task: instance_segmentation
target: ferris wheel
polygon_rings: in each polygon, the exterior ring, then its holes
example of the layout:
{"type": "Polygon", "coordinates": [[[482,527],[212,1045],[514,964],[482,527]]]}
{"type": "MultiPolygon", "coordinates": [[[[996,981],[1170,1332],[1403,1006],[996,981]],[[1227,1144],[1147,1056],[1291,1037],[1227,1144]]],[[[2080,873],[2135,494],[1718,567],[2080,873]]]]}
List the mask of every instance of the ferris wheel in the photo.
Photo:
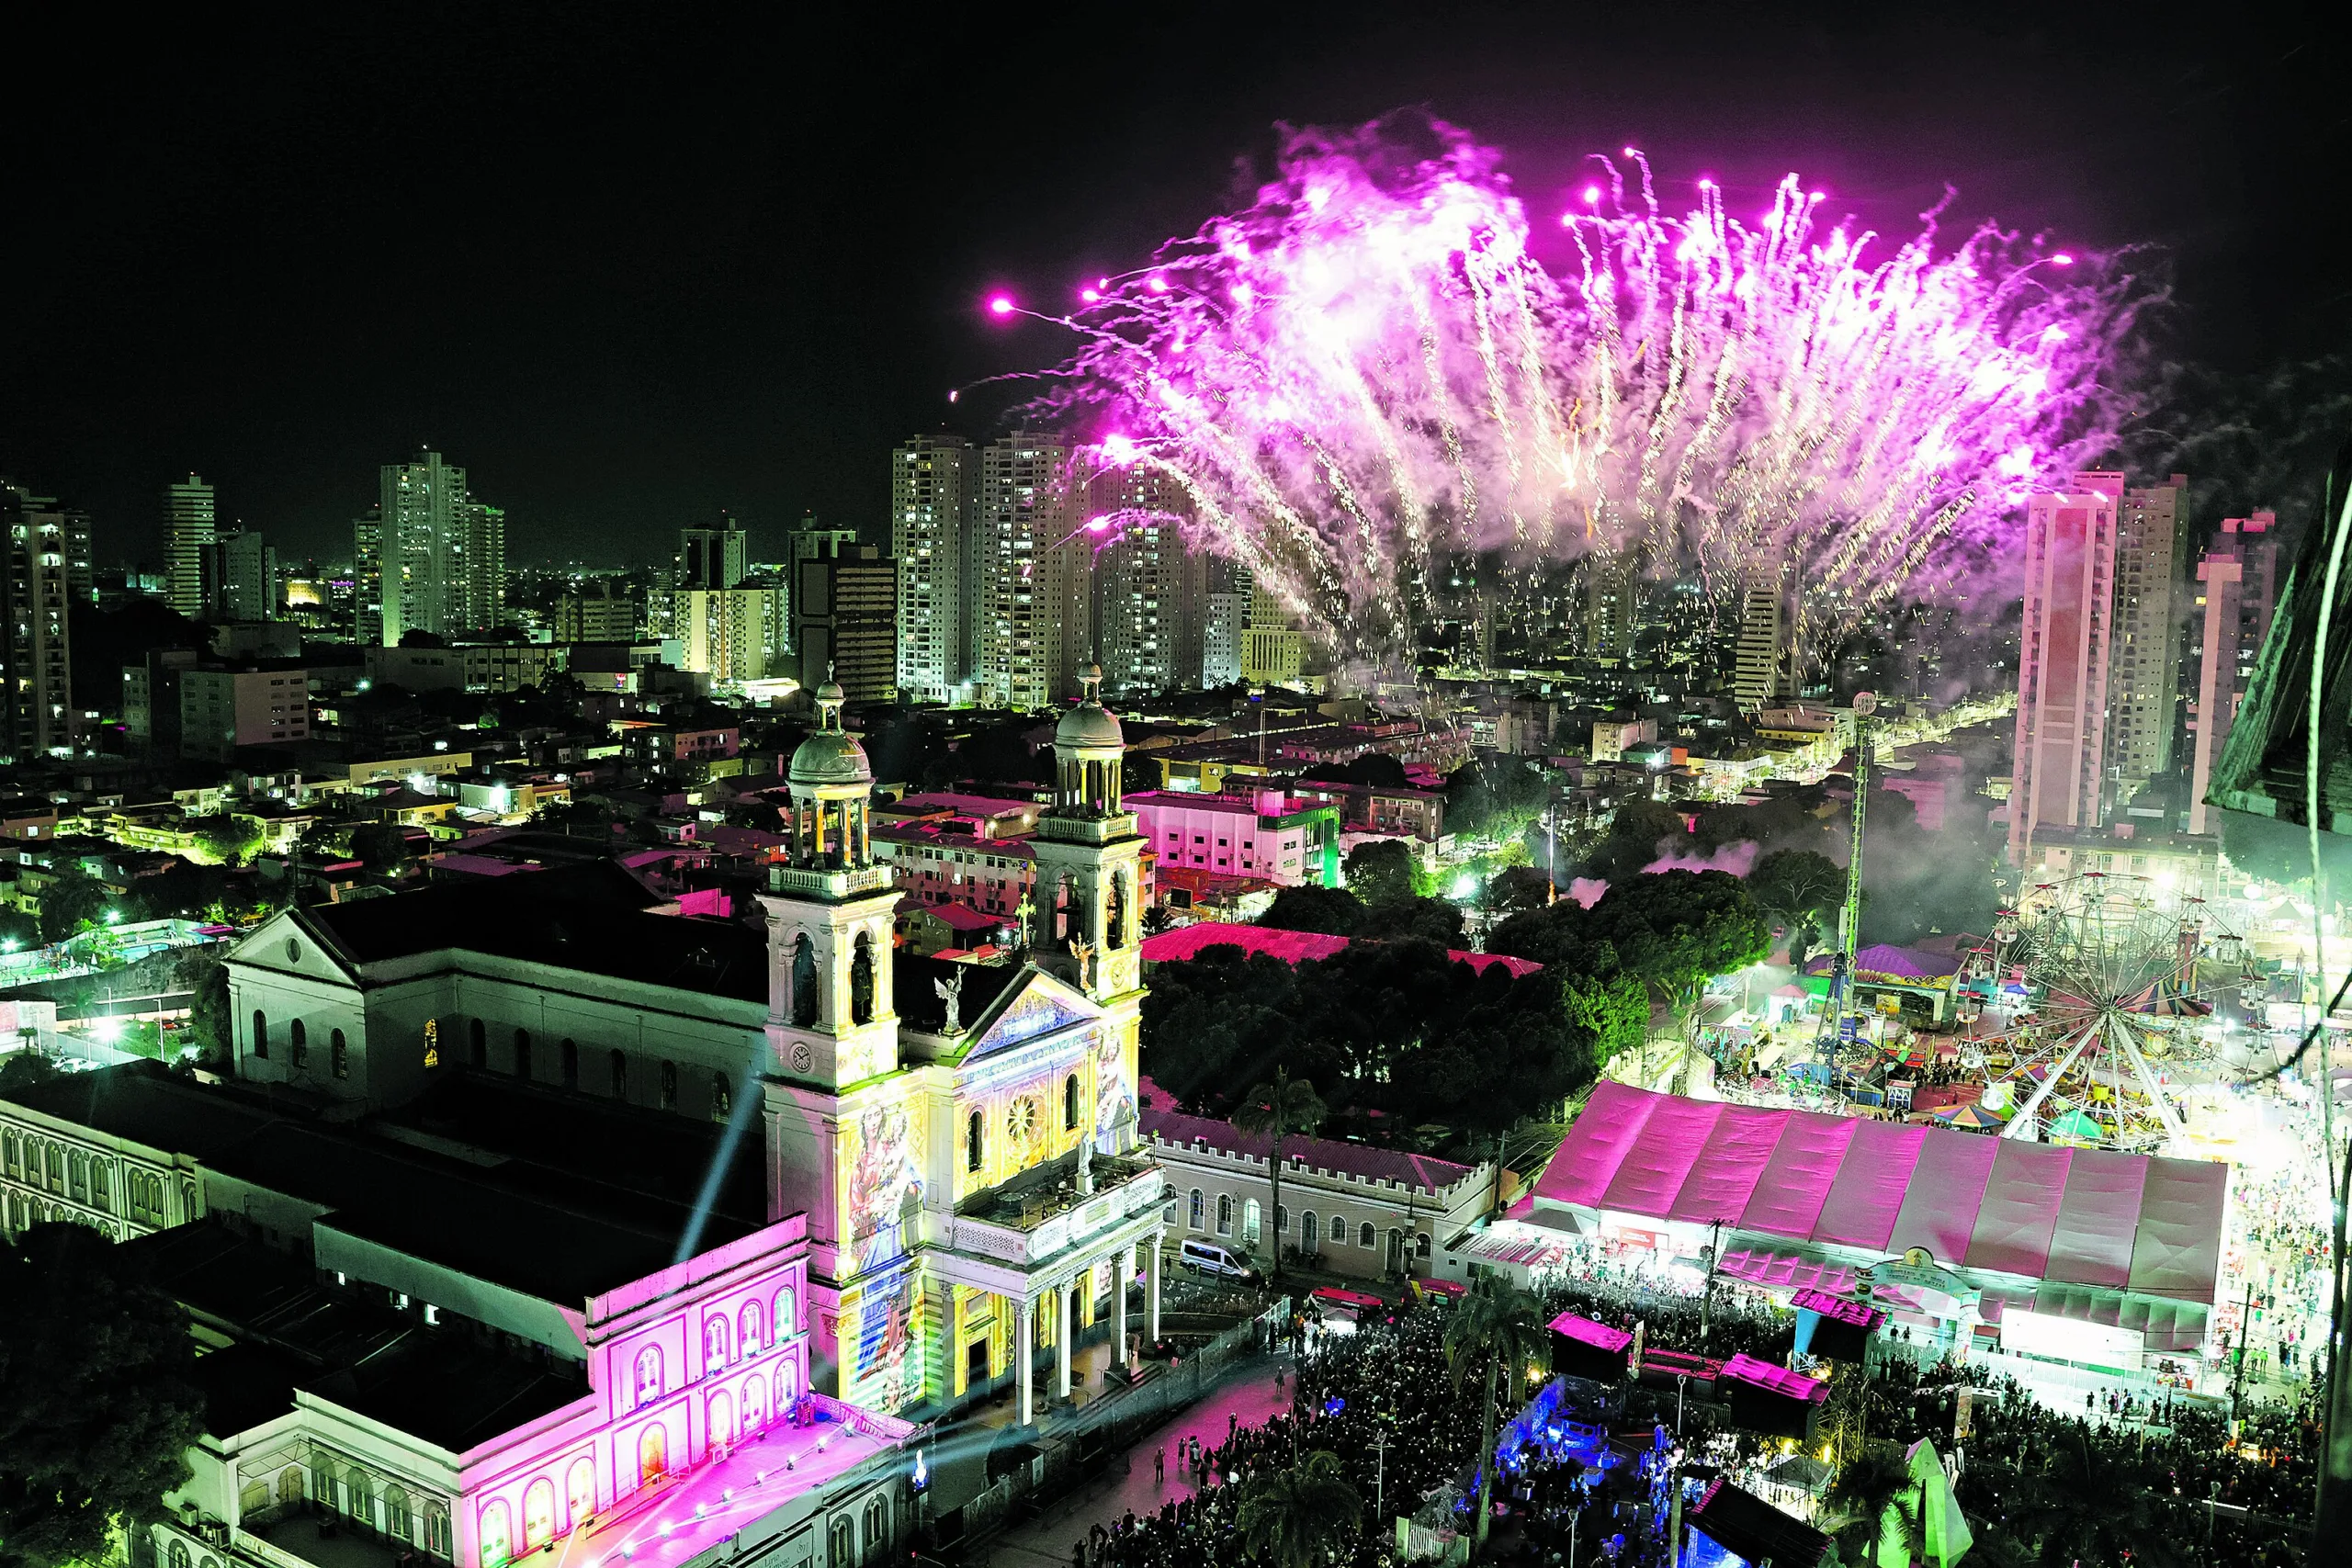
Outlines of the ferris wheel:
{"type": "Polygon", "coordinates": [[[2240,943],[2199,898],[2169,897],[2144,876],[2093,872],[2025,888],[2017,910],[2006,911],[1989,945],[1995,979],[2024,982],[2030,1005],[1984,1051],[1989,1105],[2015,1107],[2000,1135],[2147,1153],[2187,1154],[2187,1136],[2179,1105],[2183,1089],[2215,1078],[2218,1058],[2203,1027],[2222,997],[2242,985],[2240,943]]]}

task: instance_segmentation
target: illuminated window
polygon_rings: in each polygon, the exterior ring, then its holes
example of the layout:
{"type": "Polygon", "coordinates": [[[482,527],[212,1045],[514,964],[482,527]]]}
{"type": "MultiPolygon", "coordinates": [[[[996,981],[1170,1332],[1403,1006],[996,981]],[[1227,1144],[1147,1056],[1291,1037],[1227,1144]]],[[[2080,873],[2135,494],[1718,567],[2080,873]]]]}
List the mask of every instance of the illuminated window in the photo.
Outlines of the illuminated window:
{"type": "Polygon", "coordinates": [[[269,1049],[266,1017],[263,1011],[257,1010],[253,1013],[252,1027],[253,1054],[256,1058],[266,1059],[269,1055],[269,1049]]]}
{"type": "Polygon", "coordinates": [[[347,1078],[349,1075],[348,1047],[345,1032],[338,1028],[331,1031],[331,1069],[333,1077],[339,1079],[347,1078]]]}
{"type": "Polygon", "coordinates": [[[677,1068],[674,1061],[663,1060],[660,1066],[658,1107],[663,1111],[675,1111],[677,1100],[677,1068]]]}
{"type": "Polygon", "coordinates": [[[728,1324],[723,1316],[715,1314],[707,1320],[705,1337],[706,1370],[723,1367],[728,1359],[728,1324]]]}
{"type": "Polygon", "coordinates": [[[567,1473],[566,1495],[567,1507],[566,1529],[576,1529],[594,1515],[595,1507],[594,1464],[584,1457],[575,1461],[567,1473]]]}
{"type": "Polygon", "coordinates": [[[1079,1076],[1073,1072],[1066,1079],[1064,1087],[1064,1126],[1066,1131],[1075,1131],[1079,1126],[1080,1090],[1079,1076]]]}
{"type": "Polygon", "coordinates": [[[763,1337],[762,1328],[763,1314],[761,1304],[756,1300],[743,1306],[741,1317],[741,1344],[743,1355],[756,1355],[761,1348],[763,1337]]]}
{"type": "Polygon", "coordinates": [[[305,1067],[307,1063],[307,1032],[302,1021],[297,1019],[289,1025],[290,1056],[292,1066],[298,1070],[305,1067]]]}
{"type": "Polygon", "coordinates": [[[639,1406],[659,1398],[662,1393],[662,1358],[659,1347],[648,1346],[639,1351],[634,1362],[634,1396],[632,1407],[639,1406]]]}
{"type": "Polygon", "coordinates": [[[511,1525],[508,1508],[504,1501],[495,1499],[484,1505],[481,1516],[481,1562],[483,1568],[497,1568],[510,1560],[512,1555],[511,1525]]]}
{"type": "Polygon", "coordinates": [[[781,1289],[776,1298],[773,1322],[776,1338],[779,1343],[800,1329],[797,1313],[797,1293],[791,1286],[781,1289]]]}

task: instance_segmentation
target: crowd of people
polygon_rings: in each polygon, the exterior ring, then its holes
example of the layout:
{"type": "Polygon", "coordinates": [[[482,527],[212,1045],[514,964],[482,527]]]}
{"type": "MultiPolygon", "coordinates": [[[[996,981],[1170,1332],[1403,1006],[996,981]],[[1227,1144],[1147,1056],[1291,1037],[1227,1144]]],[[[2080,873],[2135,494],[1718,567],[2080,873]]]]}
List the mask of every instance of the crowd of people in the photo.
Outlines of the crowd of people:
{"type": "MultiPolygon", "coordinates": [[[[2316,1449],[2316,1406],[2254,1408],[2236,1429],[2200,1402],[2123,1392],[2078,1414],[2038,1403],[2025,1387],[1984,1367],[1890,1354],[1875,1359],[1869,1375],[1840,1368],[1837,1449],[1932,1440],[1979,1535],[2046,1534],[2079,1525],[2068,1510],[2103,1509],[2110,1540],[2120,1532],[2112,1499],[2145,1499],[2132,1516],[2146,1561],[2161,1561],[2165,1545],[2192,1562],[2263,1568],[2307,1562],[2296,1522],[2308,1517],[2316,1449]],[[1972,1390],[1968,1437],[1953,1441],[1962,1389],[1972,1390]]],[[[1251,1483],[1317,1450],[1331,1452],[1363,1504],[1359,1527],[1334,1544],[1329,1568],[1372,1568],[1396,1561],[1396,1517],[1469,1532],[1476,1491],[1482,1379],[1453,1377],[1443,1350],[1447,1304],[1432,1303],[1303,1348],[1293,1375],[1291,1409],[1257,1427],[1232,1426],[1223,1443],[1181,1445],[1159,1461],[1193,1484],[1192,1495],[1096,1530],[1073,1551],[1075,1568],[1239,1568],[1249,1561],[1236,1527],[1251,1483]]],[[[1787,1445],[1732,1429],[1722,1406],[1696,1398],[1677,1435],[1673,1393],[1572,1386],[1562,1415],[1585,1429],[1587,1442],[1522,1444],[1497,1471],[1494,1559],[1544,1564],[1566,1562],[1574,1533],[1577,1561],[1637,1566],[1665,1561],[1670,1493],[1697,1461],[1754,1489],[1787,1445]]],[[[1724,1358],[1738,1350],[1780,1361],[1792,1346],[1792,1314],[1769,1302],[1717,1287],[1702,1344],[1697,1297],[1677,1275],[1595,1261],[1589,1272],[1548,1276],[1539,1294],[1546,1315],[1566,1309],[1627,1328],[1640,1321],[1651,1346],[1724,1358]]]]}

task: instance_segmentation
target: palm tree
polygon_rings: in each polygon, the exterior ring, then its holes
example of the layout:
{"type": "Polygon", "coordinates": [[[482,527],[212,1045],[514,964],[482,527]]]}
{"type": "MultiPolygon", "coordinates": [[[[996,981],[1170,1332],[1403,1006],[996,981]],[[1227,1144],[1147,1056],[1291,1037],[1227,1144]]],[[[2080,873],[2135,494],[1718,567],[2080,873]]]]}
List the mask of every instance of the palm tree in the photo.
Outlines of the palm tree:
{"type": "Polygon", "coordinates": [[[1363,1505],[1360,1494],[1345,1480],[1338,1456],[1329,1450],[1311,1450],[1288,1468],[1256,1476],[1246,1485],[1236,1518],[1247,1553],[1277,1568],[1316,1568],[1360,1527],[1363,1505]]]}
{"type": "Polygon", "coordinates": [[[1498,1395],[1508,1371],[1510,1388],[1521,1387],[1525,1367],[1549,1369],[1549,1333],[1539,1301],[1500,1274],[1479,1275],[1468,1292],[1450,1309],[1443,1342],[1457,1391],[1476,1368],[1483,1367],[1482,1434],[1478,1460],[1478,1508],[1473,1551],[1483,1550],[1489,1529],[1498,1395]]]}
{"type": "Polygon", "coordinates": [[[1270,1163],[1273,1208],[1268,1218],[1272,1236],[1271,1275],[1278,1279],[1282,1272],[1283,1211],[1279,1197],[1283,1140],[1290,1134],[1312,1134],[1324,1120],[1328,1110],[1309,1081],[1291,1079],[1285,1068],[1278,1067],[1272,1081],[1255,1086],[1229,1118],[1238,1130],[1255,1135],[1272,1135],[1270,1163]]]}
{"type": "Polygon", "coordinates": [[[1838,1523],[1835,1532],[1842,1561],[1877,1562],[1890,1529],[1894,1531],[1907,1554],[1925,1552],[1924,1527],[1914,1498],[1917,1488],[1902,1450],[1891,1443],[1871,1444],[1840,1469],[1824,1499],[1827,1511],[1838,1523]]]}

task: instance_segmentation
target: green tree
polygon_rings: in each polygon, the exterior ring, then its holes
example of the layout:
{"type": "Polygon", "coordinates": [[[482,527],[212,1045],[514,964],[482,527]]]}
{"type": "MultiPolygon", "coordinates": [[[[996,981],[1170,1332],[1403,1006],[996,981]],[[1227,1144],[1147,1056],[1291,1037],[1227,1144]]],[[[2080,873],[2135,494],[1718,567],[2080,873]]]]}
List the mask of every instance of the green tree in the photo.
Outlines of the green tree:
{"type": "Polygon", "coordinates": [[[1871,1443],[1840,1468],[1825,1497],[1826,1509],[1837,1524],[1833,1530],[1841,1561],[1859,1563],[1885,1561],[1891,1547],[1900,1562],[1910,1562],[1912,1553],[1925,1551],[1925,1535],[1910,1469],[1900,1448],[1891,1443],[1871,1443]]]}
{"type": "Polygon", "coordinates": [[[1496,915],[1502,917],[1545,908],[1553,902],[1554,884],[1547,872],[1530,866],[1510,866],[1498,871],[1487,883],[1487,901],[1496,915]]]}
{"type": "Polygon", "coordinates": [[[1363,922],[1365,905],[1348,890],[1306,884],[1280,889],[1270,907],[1254,923],[1263,927],[1352,937],[1363,922]]]}
{"type": "Polygon", "coordinates": [[[1311,1450],[1292,1465],[1254,1477],[1244,1489],[1236,1519],[1245,1551],[1251,1559],[1279,1568],[1313,1568],[1336,1556],[1360,1526],[1364,1502],[1346,1479],[1337,1455],[1329,1450],[1311,1450]]]}
{"type": "Polygon", "coordinates": [[[231,1010],[228,971],[217,953],[210,948],[198,948],[188,953],[179,964],[180,984],[193,994],[188,1032],[200,1059],[207,1066],[224,1067],[232,1062],[233,1054],[233,1027],[231,1010]]]}
{"type": "Polygon", "coordinates": [[[77,870],[62,875],[40,893],[40,922],[43,938],[51,942],[62,941],[90,924],[103,924],[106,911],[113,905],[115,896],[109,887],[77,870]]]}
{"type": "Polygon", "coordinates": [[[255,818],[230,812],[193,819],[188,825],[196,835],[199,844],[218,861],[233,864],[241,863],[260,847],[264,836],[260,820],[255,818]]]}
{"type": "Polygon", "coordinates": [[[1344,886],[1369,907],[1399,902],[1415,897],[1420,892],[1413,852],[1403,840],[1386,839],[1363,841],[1348,852],[1342,866],[1344,886]]]}
{"type": "Polygon", "coordinates": [[[1464,942],[1464,915],[1460,907],[1446,899],[1432,897],[1412,897],[1376,906],[1366,911],[1354,934],[1360,940],[1395,941],[1403,940],[1427,941],[1447,949],[1462,948],[1464,942]]]}
{"type": "Polygon", "coordinates": [[[1513,1396],[1523,1384],[1524,1368],[1549,1368],[1549,1333],[1540,1301],[1497,1273],[1480,1275],[1451,1310],[1444,1330],[1444,1348],[1457,1391],[1475,1374],[1482,1378],[1481,1439],[1478,1453],[1478,1506],[1473,1553],[1483,1551],[1489,1529],[1498,1404],[1502,1398],[1513,1396]]]}
{"type": "Polygon", "coordinates": [[[350,835],[351,853],[372,871],[389,871],[405,866],[409,858],[406,837],[395,824],[373,821],[354,828],[350,835]]]}
{"type": "Polygon", "coordinates": [[[1610,944],[1624,970],[1639,976],[1687,1028],[1707,980],[1756,964],[1770,953],[1770,931],[1746,883],[1725,872],[1673,871],[1638,876],[1613,887],[1587,912],[1586,928],[1591,936],[1610,944]]]}
{"type": "MultiPolygon", "coordinates": [[[[0,1097],[8,1096],[19,1090],[38,1086],[60,1076],[59,1071],[49,1059],[34,1050],[15,1048],[23,1042],[10,1043],[10,1052],[4,1064],[0,1064],[0,1097]]],[[[5,1537],[0,1537],[0,1551],[5,1551],[5,1537]]]]}
{"type": "Polygon", "coordinates": [[[112,1531],[138,1528],[162,1515],[162,1496],[189,1478],[186,1451],[202,1434],[202,1398],[186,1379],[194,1353],[185,1312],[167,1296],[146,1283],[124,1252],[90,1229],[73,1224],[34,1225],[0,1255],[0,1384],[9,1391],[0,1404],[0,1566],[28,1568],[105,1559],[112,1531]]]}
{"type": "Polygon", "coordinates": [[[2168,1527],[2154,1481],[2120,1452],[2090,1445],[2086,1428],[2078,1424],[2058,1434],[2037,1473],[2030,1475],[2006,1521],[2017,1535],[2034,1543],[2040,1563],[2142,1564],[2162,1568],[2193,1560],[2185,1542],[2168,1527]]]}
{"type": "Polygon", "coordinates": [[[1767,854],[1758,861],[1746,880],[1760,912],[1787,928],[1791,964],[1801,963],[1804,952],[1816,945],[1825,922],[1842,906],[1847,880],[1845,871],[1817,851],[1782,850],[1767,854]]]}
{"type": "Polygon", "coordinates": [[[1283,1142],[1290,1134],[1312,1134],[1327,1116],[1327,1107],[1309,1082],[1291,1079],[1287,1069],[1278,1067],[1272,1079],[1257,1085],[1231,1114],[1231,1122],[1244,1134],[1272,1137],[1270,1169],[1272,1206],[1267,1217],[1267,1233],[1271,1235],[1272,1277],[1279,1279],[1282,1273],[1283,1210],[1279,1196],[1283,1142]]]}

